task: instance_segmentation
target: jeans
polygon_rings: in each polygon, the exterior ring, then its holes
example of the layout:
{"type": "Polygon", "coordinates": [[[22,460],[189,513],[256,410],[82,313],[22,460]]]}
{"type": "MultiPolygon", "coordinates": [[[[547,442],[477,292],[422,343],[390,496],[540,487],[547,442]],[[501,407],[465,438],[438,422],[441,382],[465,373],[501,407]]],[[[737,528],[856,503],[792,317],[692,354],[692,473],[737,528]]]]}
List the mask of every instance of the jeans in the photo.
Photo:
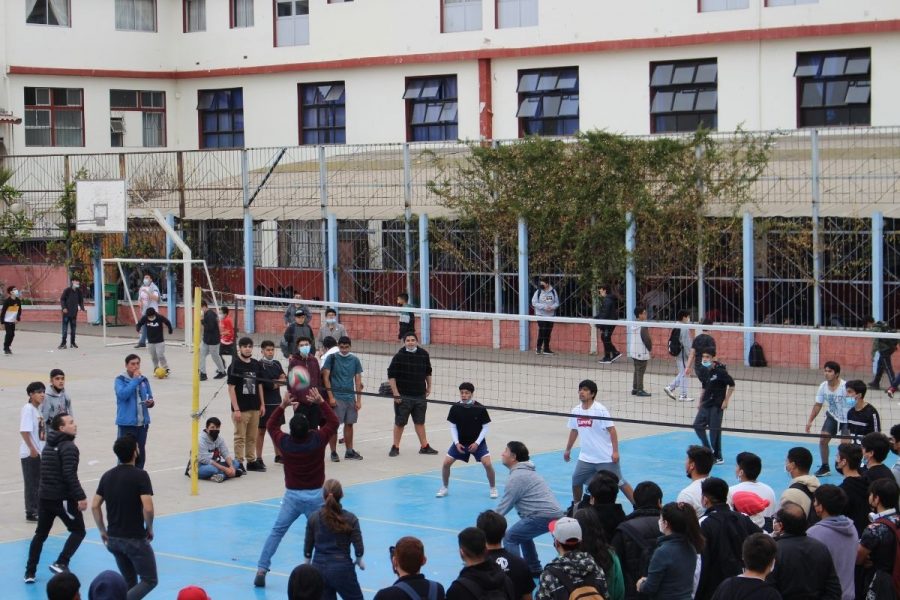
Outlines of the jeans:
{"type": "Polygon", "coordinates": [[[125,435],[131,435],[137,442],[139,450],[139,454],[137,458],[135,466],[140,469],[143,469],[146,459],[145,447],[148,434],[149,424],[142,426],[118,426],[118,430],[117,437],[122,437],[125,435]]]}
{"type": "Polygon", "coordinates": [[[200,374],[206,374],[206,359],[208,355],[212,356],[215,367],[216,365],[217,372],[222,373],[227,372],[223,361],[219,353],[219,344],[209,345],[201,341],[200,350],[200,374]]]}
{"type": "Polygon", "coordinates": [[[37,527],[29,548],[29,553],[26,568],[27,573],[35,573],[44,543],[48,536],[55,519],[59,518],[69,531],[69,535],[56,561],[58,564],[67,565],[85,537],[85,527],[82,512],[78,510],[78,503],[75,499],[61,500],[40,499],[37,527]]]}
{"type": "Polygon", "coordinates": [[[246,411],[241,411],[241,417],[239,421],[234,423],[234,455],[236,460],[244,462],[247,464],[256,460],[256,441],[258,434],[259,414],[259,410],[250,410],[246,411]]]}
{"type": "Polygon", "coordinates": [[[40,472],[41,460],[40,456],[34,457],[30,457],[21,458],[21,462],[24,484],[24,502],[26,515],[37,515],[39,511],[39,498],[38,493],[40,478],[40,472]]]}
{"type": "Polygon", "coordinates": [[[554,322],[544,321],[537,321],[538,328],[537,351],[550,351],[550,340],[554,324],[554,322]]]}
{"type": "Polygon", "coordinates": [[[76,314],[71,316],[64,314],[62,316],[62,339],[61,344],[66,344],[67,336],[67,329],[69,330],[70,344],[75,344],[76,329],[77,321],[77,311],[76,314]]]}
{"type": "Polygon", "coordinates": [[[145,538],[131,538],[109,537],[106,548],[114,557],[118,568],[128,587],[127,600],[138,600],[144,597],[157,586],[158,580],[155,556],[150,542],[145,538]],[[137,581],[140,575],[140,582],[137,581]]]}
{"type": "Polygon", "coordinates": [[[632,391],[644,391],[644,377],[648,364],[648,360],[633,359],[634,367],[632,391]]]}
{"type": "Polygon", "coordinates": [[[523,517],[508,529],[503,539],[503,547],[513,554],[522,556],[528,565],[531,574],[542,572],[542,568],[533,539],[548,532],[549,523],[560,515],[551,517],[523,517]]]}
{"type": "Polygon", "coordinates": [[[3,324],[5,329],[4,344],[4,350],[10,350],[15,334],[16,322],[7,322],[3,324]]]}
{"type": "Polygon", "coordinates": [[[320,560],[315,554],[312,564],[320,573],[325,584],[321,599],[326,600],[336,600],[337,594],[344,600],[364,600],[355,570],[355,566],[348,556],[339,558],[332,556],[327,557],[320,560]]]}
{"type": "Polygon", "coordinates": [[[145,324],[141,329],[140,331],[140,335],[138,344],[142,346],[146,345],[147,341],[147,328],[145,324]]]}
{"type": "MultiPolygon", "coordinates": [[[[198,467],[198,479],[209,479],[217,473],[225,473],[211,464],[200,464],[198,467]]],[[[236,471],[240,469],[242,465],[240,461],[234,460],[232,464],[236,471]]],[[[226,474],[226,479],[229,478],[226,474]]]]}
{"type": "Polygon", "coordinates": [[[307,517],[323,506],[324,502],[321,488],[303,490],[286,490],[282,500],[281,508],[270,533],[263,547],[258,563],[258,569],[268,571],[271,564],[271,559],[287,531],[301,514],[307,517]]]}
{"type": "Polygon", "coordinates": [[[604,351],[604,358],[611,358],[617,354],[619,354],[618,350],[612,342],[612,336],[615,326],[604,325],[599,328],[601,332],[601,340],[604,351]]]}
{"type": "Polygon", "coordinates": [[[695,431],[703,446],[707,448],[711,448],[716,458],[722,458],[721,441],[721,429],[723,416],[724,412],[721,407],[715,406],[701,406],[697,414],[693,425],[695,431]],[[709,439],[707,439],[706,428],[709,428],[709,439]]]}

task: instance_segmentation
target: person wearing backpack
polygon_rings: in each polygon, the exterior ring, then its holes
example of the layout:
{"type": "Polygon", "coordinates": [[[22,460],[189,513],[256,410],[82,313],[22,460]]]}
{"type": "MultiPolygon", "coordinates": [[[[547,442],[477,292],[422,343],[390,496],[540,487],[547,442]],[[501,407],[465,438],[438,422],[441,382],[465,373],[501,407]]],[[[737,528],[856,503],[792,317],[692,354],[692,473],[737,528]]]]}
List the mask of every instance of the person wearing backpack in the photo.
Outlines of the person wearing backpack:
{"type": "Polygon", "coordinates": [[[857,571],[856,592],[858,598],[892,599],[900,594],[900,515],[896,514],[900,490],[895,481],[888,479],[879,479],[869,486],[869,502],[874,513],[870,515],[871,522],[862,533],[855,563],[863,568],[857,571]]]}
{"type": "Polygon", "coordinates": [[[427,561],[423,544],[420,539],[410,536],[406,536],[399,539],[395,544],[389,548],[390,560],[393,572],[399,577],[394,584],[378,591],[373,600],[445,600],[445,590],[440,583],[426,579],[420,571],[427,561]]]}
{"type": "Polygon", "coordinates": [[[631,600],[647,597],[638,593],[635,586],[638,579],[647,575],[650,558],[660,535],[658,524],[663,495],[660,487],[652,481],[643,481],[634,488],[634,511],[621,523],[617,526],[610,543],[621,563],[624,580],[626,600],[631,600]]]}
{"type": "Polygon", "coordinates": [[[465,565],[457,578],[447,590],[446,600],[518,600],[515,595],[513,583],[504,571],[493,561],[488,559],[485,533],[476,527],[469,527],[462,530],[458,535],[459,555],[465,565]]]}
{"type": "Polygon", "coordinates": [[[692,400],[688,397],[689,357],[693,341],[688,325],[690,321],[690,310],[680,310],[677,315],[676,327],[672,329],[668,343],[668,351],[675,359],[677,374],[670,384],[664,387],[663,391],[672,399],[676,400],[675,390],[680,387],[681,391],[678,400],[686,402],[692,400]]]}
{"type": "Polygon", "coordinates": [[[569,517],[563,517],[550,523],[549,528],[553,538],[553,546],[559,556],[545,566],[540,576],[536,600],[603,600],[609,597],[606,578],[603,571],[589,553],[580,549],[583,537],[581,526],[577,520],[569,517]]]}

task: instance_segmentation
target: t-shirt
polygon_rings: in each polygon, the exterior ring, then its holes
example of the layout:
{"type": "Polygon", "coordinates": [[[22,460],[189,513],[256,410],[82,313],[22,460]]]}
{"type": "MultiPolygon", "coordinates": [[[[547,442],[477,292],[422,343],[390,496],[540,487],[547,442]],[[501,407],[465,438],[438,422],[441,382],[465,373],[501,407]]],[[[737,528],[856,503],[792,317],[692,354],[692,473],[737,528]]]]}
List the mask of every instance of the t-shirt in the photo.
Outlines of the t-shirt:
{"type": "Polygon", "coordinates": [[[520,556],[512,554],[505,549],[502,548],[498,549],[490,549],[487,553],[488,560],[494,561],[506,574],[512,582],[514,587],[515,596],[516,600],[526,595],[530,596],[536,585],[533,578],[530,573],[528,565],[520,556]]]}
{"type": "MultiPolygon", "coordinates": [[[[20,418],[20,425],[19,432],[28,434],[40,455],[44,447],[46,437],[45,424],[39,409],[35,407],[30,401],[22,407],[20,418]]],[[[23,439],[20,443],[19,455],[21,459],[30,457],[30,449],[23,439]]]]}
{"type": "Polygon", "coordinates": [[[613,448],[611,438],[608,429],[614,426],[613,422],[609,420],[610,414],[607,408],[595,400],[589,408],[584,409],[581,404],[574,407],[571,412],[573,416],[568,419],[568,429],[576,430],[580,439],[580,446],[579,461],[594,464],[613,462],[612,457],[613,448]],[[587,418],[591,416],[600,418],[595,419],[587,418]]]}
{"type": "Polygon", "coordinates": [[[712,597],[712,600],[781,600],[782,596],[772,584],[753,577],[734,576],[724,580],[718,587],[712,597]]]}
{"type": "Polygon", "coordinates": [[[335,400],[350,402],[355,401],[355,376],[363,372],[360,360],[355,354],[350,353],[345,356],[338,352],[330,355],[325,361],[323,370],[328,370],[331,389],[335,400]]]}
{"type": "Polygon", "coordinates": [[[687,502],[694,508],[698,518],[702,516],[706,509],[702,505],[702,482],[707,478],[705,477],[702,479],[694,480],[677,495],[677,502],[687,502]]]}
{"type": "Polygon", "coordinates": [[[459,438],[459,442],[464,446],[468,446],[476,441],[480,434],[483,425],[490,422],[490,418],[486,408],[476,401],[471,404],[465,404],[460,402],[451,406],[448,415],[447,420],[456,426],[459,438]]]}
{"type": "MultiPolygon", "coordinates": [[[[271,361],[260,360],[260,374],[262,378],[269,380],[277,380],[280,376],[285,374],[283,367],[279,361],[274,359],[271,361]]],[[[281,385],[265,382],[260,384],[262,388],[264,396],[264,403],[267,405],[276,405],[281,403],[281,385]]]]}
{"type": "Polygon", "coordinates": [[[156,284],[151,282],[149,285],[142,285],[139,291],[139,301],[142,308],[142,313],[146,313],[147,308],[151,307],[155,309],[159,308],[160,291],[156,284]]]}
{"type": "Polygon", "coordinates": [[[239,358],[235,358],[228,368],[228,376],[227,383],[234,386],[238,407],[242,411],[259,410],[260,405],[257,379],[262,372],[260,362],[251,358],[249,362],[245,362],[239,358]]]}
{"type": "Polygon", "coordinates": [[[827,413],[840,423],[846,423],[848,408],[846,404],[846,382],[840,378],[838,387],[833,392],[829,387],[828,382],[823,382],[819,387],[816,396],[815,402],[818,404],[825,404],[827,413]]]}
{"type": "Polygon", "coordinates": [[[235,333],[233,321],[230,316],[226,316],[221,320],[220,327],[220,343],[224,345],[230,345],[234,343],[235,333]]]}
{"type": "Polygon", "coordinates": [[[894,480],[893,473],[890,468],[882,464],[880,464],[867,468],[865,471],[865,477],[868,483],[871,483],[879,479],[887,479],[894,480]]]}
{"type": "MultiPolygon", "coordinates": [[[[870,558],[875,569],[890,573],[893,567],[895,548],[896,544],[894,534],[888,526],[877,521],[869,524],[864,530],[858,543],[870,551],[870,558]]],[[[885,517],[893,522],[895,527],[900,527],[900,517],[895,513],[885,517]]]]}
{"type": "Polygon", "coordinates": [[[863,436],[869,433],[881,431],[881,425],[879,413],[872,404],[867,403],[861,410],[857,410],[855,406],[850,408],[847,413],[847,420],[849,431],[852,436],[855,443],[860,443],[863,436]]]}
{"type": "Polygon", "coordinates": [[[773,488],[764,483],[756,481],[745,481],[729,487],[727,503],[732,506],[732,499],[735,493],[740,492],[752,492],[761,498],[769,501],[769,506],[756,515],[748,515],[753,522],[762,529],[766,519],[773,518],[779,507],[773,488]]]}
{"type": "Polygon", "coordinates": [[[152,485],[148,473],[129,464],[120,464],[102,475],[95,493],[104,499],[107,507],[108,533],[110,537],[133,538],[141,539],[146,537],[143,515],[142,495],[153,495],[152,485]]]}

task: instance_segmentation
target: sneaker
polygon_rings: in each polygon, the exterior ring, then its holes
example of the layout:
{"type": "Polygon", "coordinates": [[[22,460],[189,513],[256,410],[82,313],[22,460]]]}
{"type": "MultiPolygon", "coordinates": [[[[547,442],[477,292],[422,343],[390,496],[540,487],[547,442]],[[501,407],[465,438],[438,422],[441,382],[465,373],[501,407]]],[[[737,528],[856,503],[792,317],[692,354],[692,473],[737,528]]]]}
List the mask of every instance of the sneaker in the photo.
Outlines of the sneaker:
{"type": "Polygon", "coordinates": [[[651,393],[644,391],[646,390],[640,390],[632,393],[634,394],[633,395],[640,397],[651,397],[651,393]]]}
{"type": "Polygon", "coordinates": [[[543,352],[544,355],[553,355],[556,353],[551,350],[547,349],[546,348],[543,352]]]}
{"type": "Polygon", "coordinates": [[[496,487],[492,487],[491,489],[490,487],[490,492],[489,496],[491,499],[495,499],[499,497],[499,495],[498,491],[496,487]]]}
{"type": "Polygon", "coordinates": [[[683,402],[691,402],[694,400],[688,396],[684,395],[680,395],[682,396],[679,396],[678,401],[683,402]]]}
{"type": "Polygon", "coordinates": [[[363,460],[363,457],[357,452],[353,449],[350,449],[345,452],[345,459],[354,460],[363,460]]]}
{"type": "Polygon", "coordinates": [[[886,395],[891,399],[895,398],[894,397],[894,393],[896,392],[896,388],[892,386],[893,387],[889,387],[886,391],[886,395]]]}
{"type": "Polygon", "coordinates": [[[715,460],[715,464],[718,465],[724,464],[725,460],[721,457],[717,457],[715,460]]]}
{"type": "Polygon", "coordinates": [[[206,373],[200,373],[199,378],[200,381],[204,381],[208,380],[208,377],[206,373]]]}
{"type": "Polygon", "coordinates": [[[274,459],[274,462],[277,464],[281,464],[283,463],[283,459],[282,456],[278,455],[276,455],[274,459]]]}
{"type": "Polygon", "coordinates": [[[395,457],[399,455],[399,448],[395,446],[391,446],[388,456],[391,457],[395,457]]]}
{"type": "Polygon", "coordinates": [[[12,355],[12,351],[11,350],[7,348],[8,349],[4,349],[4,354],[7,355],[12,355]]]}
{"type": "Polygon", "coordinates": [[[431,444],[426,444],[426,446],[420,448],[419,453],[419,454],[430,455],[437,455],[438,451],[434,449],[429,445],[431,444]]]}
{"type": "Polygon", "coordinates": [[[24,583],[29,584],[34,584],[36,580],[36,576],[35,573],[32,573],[26,572],[24,576],[24,583]]]}
{"type": "Polygon", "coordinates": [[[880,387],[879,382],[873,382],[867,382],[867,388],[870,390],[880,390],[880,387]]]}
{"type": "Polygon", "coordinates": [[[612,362],[611,358],[609,357],[604,357],[596,361],[600,364],[608,364],[612,362]]]}
{"type": "Polygon", "coordinates": [[[26,521],[31,522],[37,522],[38,518],[36,514],[30,513],[26,513],[26,521]]]}
{"type": "Polygon", "coordinates": [[[544,354],[543,353],[543,351],[539,348],[534,352],[538,355],[544,354]]]}
{"type": "Polygon", "coordinates": [[[254,581],[254,587],[264,588],[266,585],[265,577],[266,579],[266,571],[261,569],[260,568],[255,576],[254,581]]]}
{"type": "Polygon", "coordinates": [[[237,476],[245,475],[247,472],[247,468],[242,463],[239,469],[235,469],[241,474],[237,476]]]}
{"type": "Polygon", "coordinates": [[[65,343],[63,343],[59,345],[57,349],[63,350],[61,349],[67,349],[67,347],[65,343]]]}
{"type": "Polygon", "coordinates": [[[228,373],[224,372],[217,372],[215,376],[214,375],[214,379],[221,379],[226,377],[228,373]]]}
{"type": "Polygon", "coordinates": [[[69,571],[68,565],[57,562],[52,563],[54,564],[49,565],[49,570],[55,574],[65,573],[69,571]]]}
{"type": "Polygon", "coordinates": [[[264,471],[266,467],[266,466],[262,458],[258,458],[255,462],[257,465],[263,468],[264,471]]]}
{"type": "Polygon", "coordinates": [[[76,349],[80,347],[74,342],[73,341],[70,345],[71,348],[75,348],[76,349]]]}
{"type": "Polygon", "coordinates": [[[345,438],[341,437],[338,441],[339,444],[345,444],[345,438]]]}
{"type": "Polygon", "coordinates": [[[332,451],[330,457],[332,462],[340,462],[340,458],[338,454],[339,453],[332,451]]]}
{"type": "Polygon", "coordinates": [[[617,360],[617,359],[621,357],[621,352],[616,352],[615,354],[610,357],[609,362],[613,362],[617,360]]]}
{"type": "Polygon", "coordinates": [[[139,344],[141,343],[134,345],[134,348],[145,348],[146,346],[146,344],[139,344]]]}
{"type": "Polygon", "coordinates": [[[267,468],[257,460],[249,461],[246,466],[246,471],[265,472],[267,468]]]}
{"type": "Polygon", "coordinates": [[[219,483],[223,482],[225,480],[225,476],[223,473],[219,472],[214,474],[210,477],[210,480],[214,482],[219,483]]]}
{"type": "Polygon", "coordinates": [[[672,400],[676,400],[676,397],[674,393],[674,389],[669,386],[665,386],[663,389],[664,393],[672,400]]]}
{"type": "Polygon", "coordinates": [[[831,471],[828,466],[823,464],[819,468],[814,474],[817,477],[831,476],[831,471]]]}
{"type": "Polygon", "coordinates": [[[447,496],[449,492],[447,487],[442,487],[437,491],[436,496],[438,498],[446,497],[447,496]]]}

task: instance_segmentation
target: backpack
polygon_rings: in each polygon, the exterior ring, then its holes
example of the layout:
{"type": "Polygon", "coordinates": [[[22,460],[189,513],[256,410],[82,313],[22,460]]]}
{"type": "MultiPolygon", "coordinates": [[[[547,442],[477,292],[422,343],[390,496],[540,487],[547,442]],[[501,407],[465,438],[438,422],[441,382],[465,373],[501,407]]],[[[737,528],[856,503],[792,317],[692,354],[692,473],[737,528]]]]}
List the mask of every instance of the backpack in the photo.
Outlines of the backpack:
{"type": "Polygon", "coordinates": [[[748,362],[750,367],[766,367],[767,363],[762,346],[758,342],[754,342],[751,346],[749,351],[748,362]]]}
{"type": "Polygon", "coordinates": [[[470,577],[460,576],[457,580],[466,590],[476,598],[480,600],[516,600],[513,588],[512,583],[508,576],[504,577],[505,584],[503,589],[484,590],[478,582],[470,577]]]}
{"type": "Polygon", "coordinates": [[[558,567],[547,565],[547,570],[554,575],[563,587],[566,594],[563,598],[570,600],[605,600],[603,596],[600,594],[596,579],[589,579],[581,580],[576,584],[568,574],[558,567]]]}
{"type": "Polygon", "coordinates": [[[808,487],[802,483],[797,482],[789,486],[790,489],[797,489],[804,493],[810,499],[810,505],[809,514],[807,515],[808,525],[810,526],[816,523],[820,520],[813,507],[814,494],[810,491],[808,487]]]}
{"type": "Polygon", "coordinates": [[[667,346],[669,354],[672,356],[679,356],[683,351],[683,344],[681,343],[680,328],[677,327],[672,329],[669,337],[667,346]]]}
{"type": "MultiPolygon", "coordinates": [[[[394,586],[408,595],[411,600],[426,600],[425,598],[421,598],[409,584],[401,581],[394,584],[394,586]]],[[[437,584],[433,581],[428,580],[429,587],[428,590],[427,600],[437,600],[437,584]]]]}
{"type": "Polygon", "coordinates": [[[895,541],[895,553],[893,565],[891,573],[891,577],[895,594],[900,596],[900,532],[897,527],[888,518],[878,518],[875,522],[880,523],[888,527],[893,533],[895,541]]]}

